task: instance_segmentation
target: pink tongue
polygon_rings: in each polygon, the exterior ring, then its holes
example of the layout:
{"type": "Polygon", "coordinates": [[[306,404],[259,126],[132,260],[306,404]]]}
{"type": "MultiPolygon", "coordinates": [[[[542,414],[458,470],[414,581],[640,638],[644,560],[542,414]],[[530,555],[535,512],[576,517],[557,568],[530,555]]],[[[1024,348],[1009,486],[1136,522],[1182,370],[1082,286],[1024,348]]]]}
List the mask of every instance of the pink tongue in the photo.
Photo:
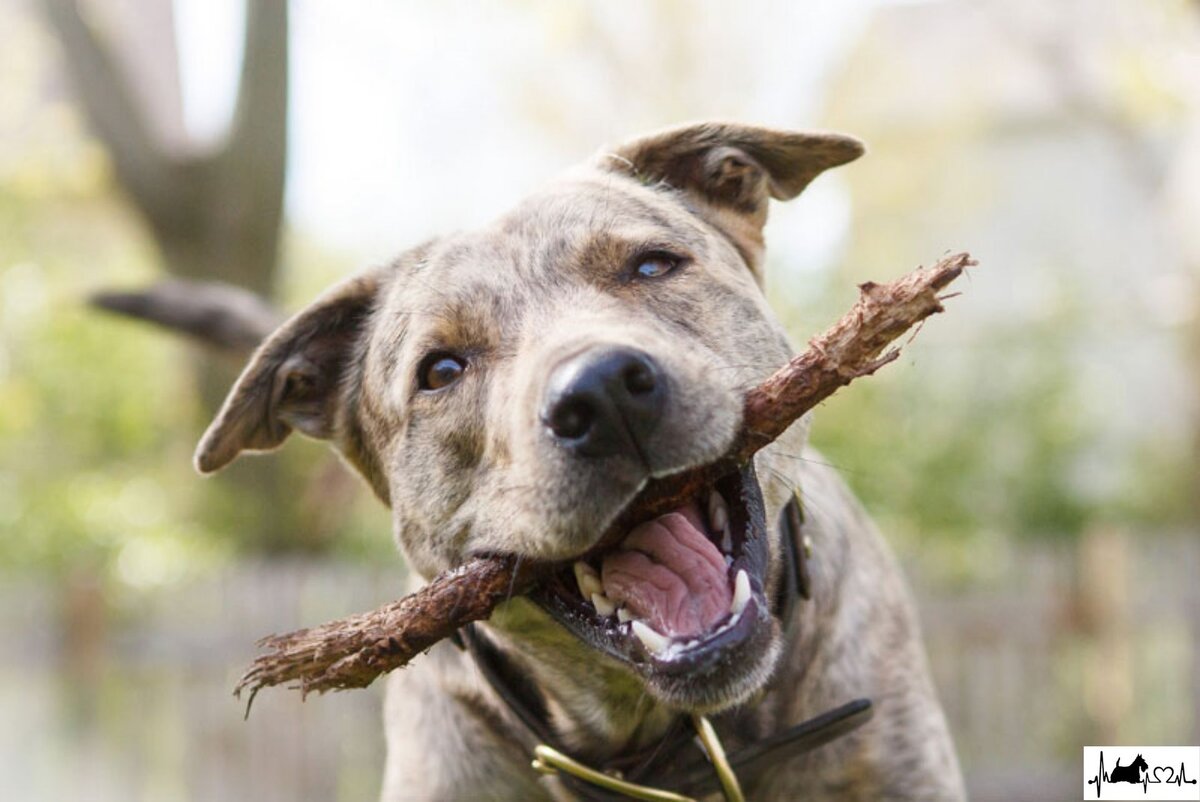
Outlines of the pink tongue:
{"type": "Polygon", "coordinates": [[[699,511],[694,502],[684,507],[638,526],[630,532],[619,548],[605,556],[602,567],[602,583],[606,597],[620,605],[624,604],[633,615],[647,623],[660,633],[677,637],[693,637],[710,628],[730,612],[731,595],[724,558],[704,533],[699,511]]]}

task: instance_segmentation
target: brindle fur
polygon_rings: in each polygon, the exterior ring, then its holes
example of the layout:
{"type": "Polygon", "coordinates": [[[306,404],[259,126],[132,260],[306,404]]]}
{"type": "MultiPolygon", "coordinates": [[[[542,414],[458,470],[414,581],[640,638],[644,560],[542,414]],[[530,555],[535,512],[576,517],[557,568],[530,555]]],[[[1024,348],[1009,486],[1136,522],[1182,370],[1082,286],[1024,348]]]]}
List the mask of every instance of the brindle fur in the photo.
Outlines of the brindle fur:
{"type": "MultiPolygon", "coordinates": [[[[861,144],[844,136],[784,132],[731,124],[700,124],[661,132],[602,153],[481,230],[436,239],[335,288],[280,328],[256,353],[198,450],[199,469],[215,471],[243,450],[276,448],[292,429],[330,440],[391,508],[396,539],[416,573],[429,578],[475,551],[510,552],[550,561],[584,552],[648,478],[712,459],[729,445],[739,422],[740,395],[794,353],[760,291],[767,199],[791,199],[822,171],[860,156],[861,144]],[[537,417],[548,372],[564,359],[596,345],[632,345],[654,356],[670,384],[667,412],[638,459],[612,456],[598,463],[573,456],[551,443],[537,417]],[[415,366],[432,350],[462,354],[470,363],[459,382],[440,392],[418,391],[415,366]],[[684,268],[655,281],[634,279],[630,262],[647,248],[668,248],[689,257],[684,268]]],[[[680,708],[722,711],[717,723],[730,748],[761,738],[856,697],[872,698],[876,716],[855,733],[762,775],[746,789],[751,800],[952,800],[964,797],[956,757],[928,673],[912,601],[886,544],[836,475],[805,447],[806,420],[755,458],[773,532],[768,590],[778,583],[782,558],[774,525],[791,494],[800,492],[812,545],[812,599],[796,606],[790,640],[781,636],[757,654],[746,654],[744,671],[720,687],[665,688],[646,683],[624,666],[583,644],[524,598],[499,606],[484,631],[544,694],[559,741],[583,760],[595,761],[660,738],[680,708]]],[[[568,799],[558,781],[533,773],[513,720],[465,654],[446,642],[389,679],[386,724],[389,751],[382,799],[568,799]]]]}

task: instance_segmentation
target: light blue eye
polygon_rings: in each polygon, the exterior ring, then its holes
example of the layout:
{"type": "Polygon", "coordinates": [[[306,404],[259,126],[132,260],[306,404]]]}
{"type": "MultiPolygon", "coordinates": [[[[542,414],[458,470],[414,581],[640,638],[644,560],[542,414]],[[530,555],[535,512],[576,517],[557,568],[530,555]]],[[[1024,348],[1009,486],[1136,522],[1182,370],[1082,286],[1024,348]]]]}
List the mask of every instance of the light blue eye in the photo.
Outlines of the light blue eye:
{"type": "Polygon", "coordinates": [[[668,274],[677,268],[682,260],[678,257],[672,254],[661,252],[655,252],[640,257],[636,270],[638,276],[644,278],[659,278],[668,274]]]}

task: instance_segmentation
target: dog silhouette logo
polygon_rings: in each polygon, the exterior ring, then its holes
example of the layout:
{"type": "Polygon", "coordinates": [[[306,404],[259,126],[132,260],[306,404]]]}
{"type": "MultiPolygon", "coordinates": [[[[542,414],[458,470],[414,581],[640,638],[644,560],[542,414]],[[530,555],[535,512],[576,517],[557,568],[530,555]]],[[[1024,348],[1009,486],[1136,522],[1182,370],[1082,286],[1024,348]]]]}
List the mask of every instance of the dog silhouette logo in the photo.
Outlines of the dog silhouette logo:
{"type": "Polygon", "coordinates": [[[1200,747],[1177,746],[1171,747],[1084,747],[1084,799],[1200,800],[1200,747]],[[1106,758],[1116,762],[1110,766],[1106,763],[1106,758]]]}
{"type": "Polygon", "coordinates": [[[1149,772],[1149,766],[1140,753],[1130,765],[1122,766],[1119,758],[1109,777],[1110,783],[1124,782],[1134,784],[1143,784],[1143,772],[1149,772]]]}

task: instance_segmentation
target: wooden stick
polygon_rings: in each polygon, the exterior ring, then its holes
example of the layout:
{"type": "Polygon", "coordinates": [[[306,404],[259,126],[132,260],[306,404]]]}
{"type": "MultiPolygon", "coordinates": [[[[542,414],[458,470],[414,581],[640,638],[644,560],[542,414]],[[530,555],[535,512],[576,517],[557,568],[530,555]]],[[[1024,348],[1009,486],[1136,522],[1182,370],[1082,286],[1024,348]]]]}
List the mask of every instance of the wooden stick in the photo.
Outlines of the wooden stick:
{"type": "MultiPolygon", "coordinates": [[[[812,408],[854,379],[869,375],[898,357],[900,348],[889,346],[906,331],[942,309],[940,292],[974,262],[966,252],[945,257],[928,269],[920,268],[889,284],[862,283],[858,302],[835,325],[810,341],[807,349],[746,395],[742,429],[729,453],[717,462],[650,482],[601,540],[621,536],[632,524],[674,509],[694,496],[697,491],[742,465],[812,408]]],[[[498,604],[529,589],[550,566],[508,556],[478,556],[439,576],[417,592],[379,609],[311,628],[263,639],[258,645],[267,652],[259,656],[238,683],[235,694],[248,690],[251,698],[262,688],[294,681],[303,694],[367,686],[381,674],[403,666],[415,656],[470,622],[486,619],[498,604]]]]}
{"type": "Polygon", "coordinates": [[[534,571],[527,571],[511,556],[499,557],[474,557],[456,568],[441,574],[420,590],[378,609],[314,627],[261,639],[257,646],[270,651],[258,657],[236,686],[235,695],[250,690],[247,712],[260,688],[298,680],[302,696],[312,691],[366,687],[379,675],[404,665],[412,658],[469,622],[487,618],[498,603],[529,588],[534,571]]]}

